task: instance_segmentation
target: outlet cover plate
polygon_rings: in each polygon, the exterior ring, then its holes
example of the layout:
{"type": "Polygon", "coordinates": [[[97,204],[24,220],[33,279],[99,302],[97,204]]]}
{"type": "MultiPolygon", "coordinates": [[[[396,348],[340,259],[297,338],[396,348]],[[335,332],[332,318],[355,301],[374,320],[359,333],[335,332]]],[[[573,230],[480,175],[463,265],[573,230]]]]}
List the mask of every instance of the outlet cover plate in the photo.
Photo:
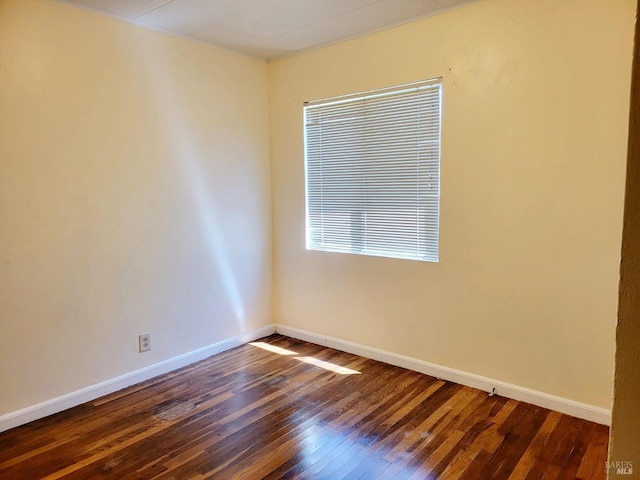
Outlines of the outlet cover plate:
{"type": "Polygon", "coordinates": [[[150,338],[150,333],[146,333],[144,334],[140,334],[139,337],[139,352],[143,352],[148,351],[151,349],[150,338]]]}

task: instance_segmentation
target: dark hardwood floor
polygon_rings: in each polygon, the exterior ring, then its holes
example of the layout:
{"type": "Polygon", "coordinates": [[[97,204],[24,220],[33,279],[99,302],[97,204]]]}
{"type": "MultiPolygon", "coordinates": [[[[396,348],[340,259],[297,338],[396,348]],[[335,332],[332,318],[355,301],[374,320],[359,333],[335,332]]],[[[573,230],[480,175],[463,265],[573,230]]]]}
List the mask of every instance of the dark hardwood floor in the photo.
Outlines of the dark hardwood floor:
{"type": "Polygon", "coordinates": [[[41,420],[0,434],[0,478],[13,480],[114,478],[123,479],[333,479],[569,479],[604,480],[609,428],[521,402],[514,401],[382,363],[274,334],[253,344],[244,345],[182,369],[41,420]]]}

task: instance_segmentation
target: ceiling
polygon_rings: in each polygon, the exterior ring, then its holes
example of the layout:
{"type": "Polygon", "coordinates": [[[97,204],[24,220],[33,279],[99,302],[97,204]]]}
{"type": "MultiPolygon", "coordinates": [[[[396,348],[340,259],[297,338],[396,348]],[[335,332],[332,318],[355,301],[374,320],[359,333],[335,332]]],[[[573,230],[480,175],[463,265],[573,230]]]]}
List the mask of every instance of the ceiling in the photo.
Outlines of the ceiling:
{"type": "Polygon", "coordinates": [[[262,58],[274,58],[336,42],[436,14],[454,7],[478,0],[62,0],[66,3],[82,7],[121,18],[134,23],[206,42],[229,50],[262,58]]]}

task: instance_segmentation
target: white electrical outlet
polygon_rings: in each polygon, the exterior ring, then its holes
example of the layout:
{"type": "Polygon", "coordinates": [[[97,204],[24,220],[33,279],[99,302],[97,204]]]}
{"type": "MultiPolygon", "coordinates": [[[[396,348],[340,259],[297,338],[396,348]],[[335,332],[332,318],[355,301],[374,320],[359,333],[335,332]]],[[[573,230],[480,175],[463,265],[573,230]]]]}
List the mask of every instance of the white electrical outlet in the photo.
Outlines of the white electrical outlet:
{"type": "Polygon", "coordinates": [[[148,351],[151,349],[150,338],[150,333],[145,333],[147,334],[140,334],[139,337],[139,352],[143,352],[148,351]]]}

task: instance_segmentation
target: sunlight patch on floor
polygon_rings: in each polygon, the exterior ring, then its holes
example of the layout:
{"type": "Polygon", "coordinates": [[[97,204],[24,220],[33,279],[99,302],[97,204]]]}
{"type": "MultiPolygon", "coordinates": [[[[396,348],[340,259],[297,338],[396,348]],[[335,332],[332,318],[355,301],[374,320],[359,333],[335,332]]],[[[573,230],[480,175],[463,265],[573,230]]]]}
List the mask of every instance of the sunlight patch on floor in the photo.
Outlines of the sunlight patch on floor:
{"type": "MultiPolygon", "coordinates": [[[[307,356],[297,356],[293,359],[342,375],[348,375],[361,374],[361,372],[318,359],[307,356]]],[[[298,355],[298,353],[290,350],[267,343],[258,341],[256,342],[249,342],[249,345],[263,349],[279,355],[290,356],[298,355]]]]}
{"type": "Polygon", "coordinates": [[[324,361],[311,357],[296,357],[295,359],[327,370],[336,373],[343,375],[361,374],[361,372],[344,367],[328,362],[324,361]]]}
{"type": "Polygon", "coordinates": [[[283,348],[266,343],[262,342],[250,342],[249,344],[256,347],[275,353],[288,356],[293,355],[298,355],[296,352],[283,348]]]}

